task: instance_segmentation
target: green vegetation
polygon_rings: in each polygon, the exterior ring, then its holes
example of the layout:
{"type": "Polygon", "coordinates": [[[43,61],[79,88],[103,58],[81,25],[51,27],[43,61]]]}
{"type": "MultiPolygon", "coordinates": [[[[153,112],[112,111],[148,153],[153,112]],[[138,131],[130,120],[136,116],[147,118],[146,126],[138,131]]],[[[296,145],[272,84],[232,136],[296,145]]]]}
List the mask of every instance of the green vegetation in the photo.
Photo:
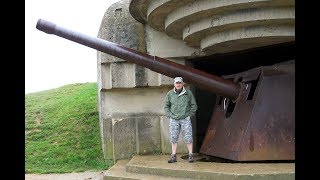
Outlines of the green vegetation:
{"type": "Polygon", "coordinates": [[[30,94],[26,94],[25,99],[25,173],[58,173],[77,172],[93,170],[104,170],[113,165],[113,161],[105,161],[103,157],[100,135],[98,114],[97,83],[87,83],[83,84],[77,84],[67,85],[59,88],[30,94]]]}

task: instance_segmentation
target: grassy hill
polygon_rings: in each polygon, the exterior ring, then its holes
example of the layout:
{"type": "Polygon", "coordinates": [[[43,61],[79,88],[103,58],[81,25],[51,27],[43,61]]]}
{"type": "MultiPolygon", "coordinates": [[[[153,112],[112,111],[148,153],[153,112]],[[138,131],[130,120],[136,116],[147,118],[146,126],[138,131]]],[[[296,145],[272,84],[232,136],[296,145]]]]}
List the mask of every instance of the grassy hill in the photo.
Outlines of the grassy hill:
{"type": "Polygon", "coordinates": [[[25,169],[26,173],[54,173],[77,172],[91,170],[102,170],[107,169],[112,165],[111,161],[104,162],[99,131],[99,127],[97,91],[97,83],[86,83],[84,84],[73,84],[50,90],[34,93],[26,94],[25,99],[25,169]]]}

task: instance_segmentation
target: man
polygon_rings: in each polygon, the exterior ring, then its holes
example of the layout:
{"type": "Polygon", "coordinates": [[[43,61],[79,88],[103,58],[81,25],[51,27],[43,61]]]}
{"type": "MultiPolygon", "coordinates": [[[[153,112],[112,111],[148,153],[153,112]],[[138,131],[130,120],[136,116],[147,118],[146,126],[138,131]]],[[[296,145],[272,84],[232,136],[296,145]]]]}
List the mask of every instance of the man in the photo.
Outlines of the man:
{"type": "Polygon", "coordinates": [[[167,93],[164,104],[164,109],[167,117],[170,118],[170,140],[172,147],[172,153],[168,163],[172,163],[177,162],[176,154],[178,138],[179,138],[180,128],[184,133],[184,141],[187,145],[187,147],[189,154],[189,162],[194,162],[193,155],[193,145],[192,126],[190,117],[196,114],[197,106],[196,101],[191,91],[184,87],[183,77],[174,77],[174,88],[167,93]]]}

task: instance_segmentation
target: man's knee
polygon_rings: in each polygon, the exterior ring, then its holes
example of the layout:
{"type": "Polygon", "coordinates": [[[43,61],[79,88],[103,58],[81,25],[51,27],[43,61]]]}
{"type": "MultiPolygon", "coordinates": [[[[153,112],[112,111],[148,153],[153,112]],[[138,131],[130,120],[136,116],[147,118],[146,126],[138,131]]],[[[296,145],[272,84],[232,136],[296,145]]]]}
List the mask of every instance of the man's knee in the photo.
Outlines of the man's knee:
{"type": "Polygon", "coordinates": [[[173,143],[173,144],[178,142],[179,135],[179,131],[178,130],[174,130],[170,132],[170,142],[173,143]]]}
{"type": "Polygon", "coordinates": [[[190,136],[191,135],[186,135],[184,138],[185,143],[188,144],[193,143],[193,139],[192,135],[190,136]]]}

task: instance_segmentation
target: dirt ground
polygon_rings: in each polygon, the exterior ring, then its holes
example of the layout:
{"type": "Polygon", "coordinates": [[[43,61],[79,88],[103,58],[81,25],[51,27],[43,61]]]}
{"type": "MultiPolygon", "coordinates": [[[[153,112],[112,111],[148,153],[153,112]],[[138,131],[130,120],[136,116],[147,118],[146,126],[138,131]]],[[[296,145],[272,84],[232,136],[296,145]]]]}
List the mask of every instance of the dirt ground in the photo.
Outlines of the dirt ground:
{"type": "Polygon", "coordinates": [[[25,180],[103,180],[103,175],[104,171],[92,172],[93,171],[89,171],[85,172],[75,173],[57,174],[25,174],[25,180]]]}

